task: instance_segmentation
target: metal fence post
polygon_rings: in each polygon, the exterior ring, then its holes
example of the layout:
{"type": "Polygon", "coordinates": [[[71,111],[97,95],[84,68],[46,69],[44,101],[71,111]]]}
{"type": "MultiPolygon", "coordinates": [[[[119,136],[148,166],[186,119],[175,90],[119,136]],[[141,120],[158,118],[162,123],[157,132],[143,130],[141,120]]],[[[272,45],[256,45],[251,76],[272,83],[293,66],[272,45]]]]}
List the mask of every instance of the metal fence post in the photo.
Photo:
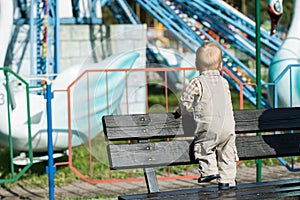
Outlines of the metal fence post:
{"type": "MultiPolygon", "coordinates": [[[[257,109],[261,109],[262,90],[261,77],[261,48],[260,22],[260,1],[258,0],[256,0],[256,7],[255,5],[256,11],[256,55],[256,81],[257,85],[256,92],[256,107],[257,109]]],[[[262,176],[262,161],[261,159],[257,159],[256,162],[256,168],[257,176],[256,178],[257,182],[261,182],[262,176]]],[[[259,133],[258,131],[257,135],[261,135],[260,131],[259,133]]]]}
{"type": "Polygon", "coordinates": [[[46,173],[48,174],[49,192],[49,198],[50,200],[54,200],[54,175],[56,171],[56,167],[54,166],[53,151],[52,129],[52,113],[51,100],[53,97],[53,93],[51,90],[51,84],[47,83],[46,86],[46,92],[44,98],[48,101],[46,102],[47,108],[47,123],[48,143],[48,165],[46,168],[46,173]]]}

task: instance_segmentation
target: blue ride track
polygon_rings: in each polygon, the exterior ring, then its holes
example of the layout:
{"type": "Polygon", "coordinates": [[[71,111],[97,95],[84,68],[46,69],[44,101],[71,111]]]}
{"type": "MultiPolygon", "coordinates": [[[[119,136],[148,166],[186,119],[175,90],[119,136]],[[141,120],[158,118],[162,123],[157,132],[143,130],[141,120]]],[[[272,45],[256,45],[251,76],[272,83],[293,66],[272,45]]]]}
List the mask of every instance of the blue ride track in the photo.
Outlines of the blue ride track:
{"type": "MultiPolygon", "coordinates": [[[[212,21],[216,22],[218,17],[227,22],[232,22],[228,16],[222,15],[214,16],[212,12],[208,12],[209,10],[213,11],[214,10],[211,5],[205,4],[206,5],[205,9],[201,8],[203,1],[187,1],[183,0],[169,1],[154,0],[150,1],[144,0],[135,0],[139,4],[158,21],[179,40],[195,53],[197,47],[201,45],[204,41],[200,36],[205,36],[208,40],[215,41],[207,32],[207,28],[202,28],[196,27],[198,31],[195,31],[195,27],[187,23],[187,21],[180,17],[179,13],[185,13],[188,17],[203,23],[204,15],[211,17],[205,21],[212,21]]],[[[254,105],[256,105],[256,93],[254,87],[247,84],[235,69],[239,67],[246,72],[247,76],[255,80],[256,76],[247,66],[229,52],[229,51],[219,44],[224,53],[223,58],[223,65],[242,82],[245,83],[243,90],[244,97],[250,101],[254,105]]],[[[254,46],[255,45],[241,36],[238,37],[244,41],[237,40],[237,33],[229,32],[228,27],[226,32],[224,31],[225,24],[218,23],[218,29],[220,26],[223,30],[218,30],[228,37],[232,37],[230,41],[234,42],[238,48],[245,51],[253,56],[255,55],[255,51],[253,51],[254,46]],[[252,47],[252,50],[248,47],[252,47]]],[[[252,33],[251,35],[255,35],[254,31],[255,23],[242,14],[238,15],[234,12],[230,11],[234,14],[231,15],[239,18],[244,25],[237,27],[252,33]],[[243,18],[239,16],[244,16],[243,18]]],[[[265,30],[263,32],[263,41],[268,48],[275,50],[279,48],[280,42],[276,39],[272,39],[273,43],[266,41],[271,39],[272,37],[267,35],[265,30]]],[[[238,91],[240,90],[240,85],[235,82],[232,78],[226,76],[227,79],[232,86],[238,91]]],[[[267,57],[262,59],[264,64],[269,65],[273,55],[265,52],[266,56],[267,57]]],[[[126,13],[129,8],[119,4],[119,7],[114,9],[121,13],[126,13]]],[[[268,101],[264,98],[262,98],[262,107],[269,108],[271,107],[268,101]]],[[[266,87],[267,84],[263,81],[261,81],[262,85],[266,87]]],[[[231,12],[222,8],[227,14],[231,12]]],[[[129,14],[123,14],[124,17],[129,14]]],[[[106,1],[111,3],[113,1],[106,1]]],[[[134,14],[132,11],[130,14],[134,14]]],[[[125,0],[118,0],[123,1],[125,0]]]]}

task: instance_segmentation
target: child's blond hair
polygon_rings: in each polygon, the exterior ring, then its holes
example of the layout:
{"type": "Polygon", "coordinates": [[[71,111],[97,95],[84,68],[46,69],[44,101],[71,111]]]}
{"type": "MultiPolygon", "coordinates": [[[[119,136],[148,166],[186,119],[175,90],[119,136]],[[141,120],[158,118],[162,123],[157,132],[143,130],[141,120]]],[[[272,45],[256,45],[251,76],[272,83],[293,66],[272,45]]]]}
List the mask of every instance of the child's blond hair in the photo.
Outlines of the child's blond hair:
{"type": "Polygon", "coordinates": [[[197,70],[201,71],[210,70],[215,70],[213,69],[219,70],[221,69],[222,59],[222,52],[221,48],[214,43],[212,42],[205,42],[197,49],[196,54],[196,66],[197,70]]]}

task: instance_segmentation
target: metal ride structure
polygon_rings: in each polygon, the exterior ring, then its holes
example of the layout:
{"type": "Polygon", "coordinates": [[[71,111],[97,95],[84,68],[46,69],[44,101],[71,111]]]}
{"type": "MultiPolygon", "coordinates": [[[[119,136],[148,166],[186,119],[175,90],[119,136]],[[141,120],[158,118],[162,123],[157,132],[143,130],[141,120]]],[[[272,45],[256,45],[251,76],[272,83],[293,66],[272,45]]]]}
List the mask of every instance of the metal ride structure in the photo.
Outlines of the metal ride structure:
{"type": "MultiPolygon", "coordinates": [[[[30,27],[30,67],[30,73],[32,76],[37,75],[43,76],[41,75],[48,73],[58,73],[59,71],[59,32],[59,27],[60,23],[58,23],[59,19],[58,12],[57,0],[18,0],[15,7],[15,10],[18,11],[18,17],[14,18],[14,24],[17,28],[19,25],[28,24],[30,27]],[[36,57],[36,63],[35,63],[34,59],[36,57]],[[33,46],[36,42],[36,47],[33,46]]],[[[39,79],[35,85],[41,85],[41,81],[39,79]]]]}
{"type": "MultiPolygon", "coordinates": [[[[231,9],[227,9],[222,12],[222,10],[217,2],[188,1],[178,0],[175,1],[182,10],[190,16],[197,19],[203,25],[202,29],[206,29],[206,32],[210,31],[214,32],[220,37],[224,39],[228,43],[237,48],[241,51],[247,53],[255,59],[255,45],[249,38],[245,37],[242,31],[246,30],[248,34],[248,32],[252,31],[252,36],[255,29],[251,30],[247,25],[247,29],[243,27],[247,18],[231,7],[231,9]],[[238,12],[239,15],[232,15],[233,11],[238,12]],[[234,24],[233,21],[234,18],[236,21],[234,24]],[[214,6],[218,4],[218,7],[214,6]],[[238,30],[242,30],[239,33],[238,30]]],[[[271,53],[264,51],[262,62],[268,66],[272,57],[271,53]]],[[[229,6],[226,2],[220,1],[225,5],[223,7],[229,6]]],[[[177,4],[172,2],[173,6],[177,4]]],[[[270,46],[270,43],[267,44],[270,46]]]]}
{"type": "MultiPolygon", "coordinates": [[[[36,53],[37,60],[36,69],[31,69],[32,75],[41,74],[56,74],[60,72],[59,59],[60,54],[59,50],[60,24],[102,24],[102,18],[99,18],[97,14],[97,6],[100,7],[101,5],[99,0],[90,0],[90,11],[89,9],[90,16],[88,17],[84,16],[81,12],[79,0],[72,0],[72,11],[73,17],[63,18],[59,16],[59,0],[31,0],[30,5],[32,5],[30,8],[30,28],[33,32],[35,29],[36,53]],[[33,5],[36,5],[36,17],[34,14],[33,5]]],[[[25,23],[29,22],[27,18],[19,18],[14,21],[15,24],[25,23]]],[[[26,0],[19,0],[19,5],[23,5],[26,4],[26,0]]],[[[32,31],[31,37],[34,41],[34,34],[32,31]]],[[[35,42],[31,40],[31,46],[35,42]]],[[[22,10],[22,14],[27,11],[22,10]]],[[[20,6],[20,7],[24,9],[24,6],[20,6]]],[[[32,48],[30,52],[34,52],[32,48]]],[[[32,62],[30,66],[34,66],[32,62]]],[[[30,57],[33,58],[33,53],[30,57]]]]}
{"type": "MultiPolygon", "coordinates": [[[[31,40],[34,40],[33,30],[36,30],[36,53],[37,59],[36,68],[31,70],[31,74],[45,74],[47,70],[48,74],[59,72],[59,47],[59,39],[59,24],[70,24],[103,23],[96,16],[95,10],[98,4],[96,0],[91,1],[91,18],[80,17],[80,13],[79,0],[73,0],[72,3],[73,18],[59,18],[57,13],[58,7],[57,2],[52,0],[48,1],[37,0],[37,5],[43,6],[36,6],[36,12],[37,14],[35,22],[31,22],[31,40]],[[36,24],[36,29],[33,28],[36,24]]],[[[208,9],[213,15],[215,4],[210,1],[206,3],[202,1],[179,1],[174,2],[166,1],[148,1],[136,0],[140,5],[155,18],[159,21],[173,34],[189,48],[193,51],[204,41],[201,37],[205,37],[211,40],[215,40],[207,34],[207,27],[198,27],[191,23],[197,20],[203,24],[208,24],[203,22],[203,9],[208,9]],[[191,6],[196,9],[199,14],[191,16],[191,6]],[[161,12],[155,12],[157,8],[161,12]]],[[[224,65],[240,78],[245,83],[244,92],[245,96],[251,103],[255,105],[255,93],[252,86],[247,85],[246,79],[255,79],[255,74],[246,66],[223,48],[224,52],[224,65]]],[[[101,2],[101,7],[108,6],[120,23],[126,23],[139,24],[141,23],[127,2],[123,0],[107,0],[101,2]]],[[[253,22],[249,21],[246,17],[242,17],[234,12],[224,6],[221,9],[219,5],[220,12],[228,14],[218,15],[226,22],[233,25],[231,17],[235,19],[239,19],[244,26],[238,26],[249,35],[253,35],[253,22]],[[227,16],[230,12],[230,17],[227,16]]],[[[19,0],[20,9],[22,14],[20,18],[15,20],[16,24],[24,23],[28,23],[28,19],[21,17],[28,15],[26,9],[26,1],[19,0]]],[[[256,52],[253,51],[253,44],[246,44],[243,42],[237,46],[245,50],[250,50],[252,55],[256,52]]],[[[266,44],[274,49],[278,48],[279,41],[263,35],[267,38],[261,41],[275,41],[275,44],[266,44]]],[[[147,47],[148,55],[152,55],[152,58],[163,57],[161,54],[155,55],[152,49],[147,47]]],[[[230,82],[239,92],[240,88],[230,79],[230,82]]],[[[269,107],[268,102],[264,99],[262,99],[264,107],[269,107]]],[[[30,64],[33,69],[34,63],[33,58],[30,64]]],[[[168,65],[167,61],[163,59],[163,64],[168,65]]],[[[235,36],[231,41],[238,41],[235,36]]],[[[264,63],[269,64],[268,59],[264,63]]],[[[31,44],[33,49],[33,41],[31,44]]],[[[266,85],[263,81],[262,85],[266,85]]]]}
{"type": "MultiPolygon", "coordinates": [[[[204,40],[209,40],[214,41],[216,40],[207,33],[205,28],[199,27],[199,23],[202,21],[196,21],[200,18],[196,15],[190,16],[191,12],[187,13],[181,8],[181,2],[176,6],[176,2],[155,0],[151,1],[141,0],[136,0],[142,7],[156,19],[165,26],[167,30],[171,32],[174,36],[195,53],[196,48],[204,42],[204,40]]],[[[220,45],[224,53],[223,58],[223,63],[224,67],[228,68],[235,76],[245,84],[243,88],[245,97],[247,99],[254,105],[256,105],[256,99],[255,90],[252,84],[248,84],[250,79],[256,79],[256,75],[244,64],[230,53],[227,49],[220,45]]],[[[231,78],[227,77],[230,84],[238,91],[240,90],[239,85],[234,82],[231,78]]],[[[271,107],[266,99],[262,98],[262,105],[267,108],[271,107]]],[[[264,86],[266,85],[264,81],[261,81],[264,86]]],[[[120,10],[125,10],[124,8],[120,7],[120,10]]],[[[244,50],[248,46],[243,46],[244,50]]]]}
{"type": "MultiPolygon", "coordinates": [[[[254,39],[256,37],[255,33],[256,27],[255,28],[256,22],[251,19],[244,14],[240,12],[227,3],[221,0],[209,1],[202,0],[196,1],[189,1],[182,0],[178,1],[190,6],[194,6],[198,8],[195,9],[201,11],[202,15],[209,18],[210,16],[203,12],[205,9],[208,10],[211,15],[218,17],[226,24],[228,24],[243,32],[248,36],[254,39]]],[[[261,43],[266,46],[270,50],[277,51],[280,46],[282,42],[280,38],[274,37],[274,35],[270,35],[266,30],[260,27],[261,37],[261,43]]]]}
{"type": "MultiPolygon", "coordinates": [[[[19,0],[11,12],[15,31],[20,30],[19,26],[24,24],[29,27],[28,39],[30,44],[30,63],[29,67],[25,66],[24,74],[30,74],[25,77],[26,81],[30,82],[31,89],[30,96],[34,96],[33,99],[41,99],[38,101],[43,101],[43,97],[42,95],[46,85],[44,79],[50,80],[54,80],[54,79],[60,71],[59,63],[60,57],[59,40],[60,24],[92,24],[102,24],[102,20],[98,15],[96,11],[96,6],[101,7],[100,1],[89,1],[89,9],[92,8],[89,13],[88,17],[83,13],[87,12],[85,7],[84,12],[80,12],[81,3],[79,6],[80,1],[71,1],[74,8],[72,11],[72,17],[59,18],[59,8],[58,1],[54,0],[29,0],[31,1],[19,0]],[[34,93],[32,89],[39,91],[34,93]],[[13,16],[19,16],[17,17],[13,18],[13,16]]],[[[23,84],[19,83],[19,86],[13,86],[16,87],[9,90],[13,98],[15,93],[19,92],[23,84]]],[[[11,39],[10,44],[11,42],[10,48],[15,47],[14,43],[18,43],[15,39],[11,39]]],[[[6,3],[2,3],[0,7],[5,9],[6,3]]],[[[9,81],[13,83],[14,81],[13,77],[9,81]]],[[[22,150],[22,146],[15,150],[22,150]]],[[[13,60],[10,57],[5,60],[13,60]]],[[[16,69],[17,73],[21,70],[20,69],[16,69]]],[[[20,109],[20,104],[16,110],[20,109]]],[[[9,61],[6,65],[10,66],[9,61]]],[[[24,58],[22,55],[20,59],[24,58]]],[[[9,40],[10,38],[5,39],[9,40]]]]}
{"type": "MultiPolygon", "coordinates": [[[[33,11],[31,11],[31,18],[30,26],[31,30],[34,30],[34,24],[36,28],[36,71],[33,69],[31,69],[31,75],[38,75],[42,76],[48,73],[52,73],[57,74],[59,70],[59,25],[61,24],[56,22],[59,20],[58,13],[58,7],[55,1],[50,0],[50,1],[46,0],[42,1],[38,0],[36,2],[36,19],[34,23],[33,11]],[[52,46],[52,42],[54,48],[52,54],[52,46]]],[[[37,86],[41,86],[42,82],[39,80],[37,80],[37,86]]],[[[31,10],[33,7],[35,1],[31,1],[31,10]]],[[[33,55],[31,55],[31,61],[33,61],[33,55]]],[[[34,66],[32,62],[31,64],[32,68],[34,66]]],[[[33,42],[30,44],[33,45],[33,42]]]]}

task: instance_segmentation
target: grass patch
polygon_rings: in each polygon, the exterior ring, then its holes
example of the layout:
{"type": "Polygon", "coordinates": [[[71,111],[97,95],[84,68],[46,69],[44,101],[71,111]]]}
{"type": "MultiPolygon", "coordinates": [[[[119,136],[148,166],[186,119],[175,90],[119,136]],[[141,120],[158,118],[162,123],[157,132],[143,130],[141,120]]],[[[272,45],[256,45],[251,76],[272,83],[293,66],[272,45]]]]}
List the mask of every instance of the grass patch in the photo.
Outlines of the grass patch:
{"type": "MultiPolygon", "coordinates": [[[[276,158],[270,158],[266,159],[262,159],[262,165],[265,166],[275,166],[282,165],[282,163],[276,158]]],[[[238,166],[241,167],[245,166],[248,167],[255,167],[256,165],[256,161],[254,160],[244,160],[246,161],[242,161],[242,163],[238,166]]],[[[287,163],[291,163],[292,162],[292,158],[294,163],[300,162],[300,157],[298,156],[294,156],[296,157],[285,157],[284,159],[287,163]]]]}
{"type": "Polygon", "coordinates": [[[179,100],[181,93],[182,92],[173,92],[172,90],[168,89],[167,88],[168,100],[166,97],[166,92],[165,88],[162,84],[154,83],[148,85],[148,99],[149,113],[157,113],[166,112],[166,104],[168,104],[168,110],[171,112],[175,111],[175,110],[178,106],[179,100]]]}
{"type": "MultiPolygon", "coordinates": [[[[239,92],[238,92],[235,90],[231,89],[231,94],[232,100],[233,110],[239,110],[240,108],[240,96],[239,92]]],[[[243,100],[244,104],[243,105],[244,109],[255,109],[255,106],[246,99],[243,100]]]]}

